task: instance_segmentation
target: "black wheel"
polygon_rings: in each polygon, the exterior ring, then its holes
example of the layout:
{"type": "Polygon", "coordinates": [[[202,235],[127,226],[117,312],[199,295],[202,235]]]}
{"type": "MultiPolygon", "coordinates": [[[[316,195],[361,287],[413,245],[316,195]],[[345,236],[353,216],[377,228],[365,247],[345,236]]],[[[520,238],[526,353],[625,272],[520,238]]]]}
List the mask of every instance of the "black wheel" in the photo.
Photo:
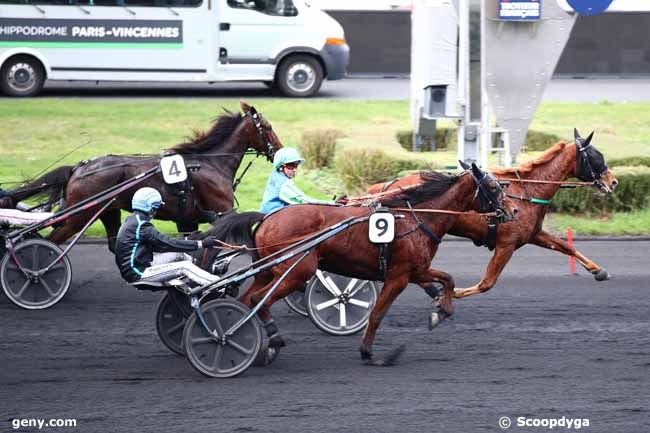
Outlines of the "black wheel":
{"type": "MultiPolygon", "coordinates": [[[[301,289],[293,292],[289,295],[284,298],[285,301],[290,308],[292,310],[298,314],[305,317],[309,316],[307,309],[305,294],[305,288],[301,289]]],[[[310,284],[308,281],[308,285],[310,284]]]]}
{"type": "Polygon", "coordinates": [[[16,245],[14,249],[14,255],[27,274],[22,271],[9,252],[5,254],[0,265],[0,281],[3,289],[8,298],[15,304],[26,309],[44,309],[50,307],[60,301],[69,289],[71,281],[71,266],[68,257],[64,257],[47,272],[43,272],[52,262],[62,254],[62,250],[54,244],[44,239],[28,239],[16,245]]]}
{"type": "Polygon", "coordinates": [[[320,329],[326,333],[338,336],[352,335],[365,327],[377,297],[377,293],[374,283],[370,281],[352,279],[319,271],[316,277],[309,282],[305,295],[310,319],[320,329]]]}
{"type": "Polygon", "coordinates": [[[185,326],[183,338],[188,360],[196,370],[208,376],[218,378],[232,377],[242,373],[255,361],[262,344],[262,329],[258,321],[253,317],[245,323],[230,336],[224,335],[232,326],[247,315],[250,311],[246,306],[232,299],[217,299],[204,304],[201,308],[202,314],[209,329],[220,337],[218,338],[208,333],[200,322],[195,312],[191,314],[185,326]]]}
{"type": "Polygon", "coordinates": [[[166,347],[176,354],[184,356],[185,352],[183,345],[183,332],[186,321],[192,311],[188,301],[183,294],[174,289],[170,289],[159,301],[156,316],[156,329],[161,340],[166,347]]]}
{"type": "Polygon", "coordinates": [[[34,96],[40,92],[45,82],[45,72],[41,63],[33,57],[25,56],[15,56],[6,61],[0,70],[0,87],[5,95],[23,97],[34,96]]]}
{"type": "Polygon", "coordinates": [[[321,87],[324,75],[323,68],[317,59],[313,57],[305,55],[293,55],[282,61],[278,69],[275,82],[282,93],[287,96],[292,97],[309,97],[315,95],[321,87]]]}

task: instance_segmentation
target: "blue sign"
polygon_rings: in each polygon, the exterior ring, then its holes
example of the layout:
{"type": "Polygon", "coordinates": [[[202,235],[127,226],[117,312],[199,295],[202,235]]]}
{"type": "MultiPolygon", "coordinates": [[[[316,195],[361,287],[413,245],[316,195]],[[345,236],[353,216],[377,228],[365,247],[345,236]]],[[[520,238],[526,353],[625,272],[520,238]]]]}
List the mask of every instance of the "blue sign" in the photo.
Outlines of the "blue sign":
{"type": "Polygon", "coordinates": [[[581,15],[595,15],[599,14],[603,12],[609,7],[613,0],[567,0],[569,4],[575,11],[581,15]]]}
{"type": "Polygon", "coordinates": [[[514,20],[518,21],[525,20],[525,21],[538,20],[541,18],[541,0],[499,0],[499,19],[504,20],[514,20]]]}

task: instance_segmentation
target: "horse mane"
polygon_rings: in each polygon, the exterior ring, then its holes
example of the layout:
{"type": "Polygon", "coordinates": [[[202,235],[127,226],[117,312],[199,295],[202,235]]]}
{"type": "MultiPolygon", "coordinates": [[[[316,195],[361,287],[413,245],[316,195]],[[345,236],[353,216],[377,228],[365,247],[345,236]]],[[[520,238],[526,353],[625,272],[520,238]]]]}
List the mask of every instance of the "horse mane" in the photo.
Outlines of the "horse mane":
{"type": "Polygon", "coordinates": [[[421,172],[420,175],[423,182],[417,187],[394,194],[379,200],[383,206],[391,207],[406,206],[408,201],[412,206],[440,195],[447,191],[461,177],[456,175],[440,173],[432,171],[430,172],[421,172]]]}
{"type": "Polygon", "coordinates": [[[233,113],[225,109],[225,113],[221,115],[214,121],[212,127],[207,131],[192,130],[192,136],[187,138],[186,142],[179,144],[169,149],[181,154],[193,154],[208,151],[224,143],[232,134],[242,120],[242,115],[239,113],[233,113]]]}
{"type": "Polygon", "coordinates": [[[520,174],[530,173],[535,169],[550,162],[570,144],[564,141],[560,141],[548,149],[536,159],[526,162],[515,168],[493,168],[492,173],[496,175],[516,175],[516,171],[520,174]]]}

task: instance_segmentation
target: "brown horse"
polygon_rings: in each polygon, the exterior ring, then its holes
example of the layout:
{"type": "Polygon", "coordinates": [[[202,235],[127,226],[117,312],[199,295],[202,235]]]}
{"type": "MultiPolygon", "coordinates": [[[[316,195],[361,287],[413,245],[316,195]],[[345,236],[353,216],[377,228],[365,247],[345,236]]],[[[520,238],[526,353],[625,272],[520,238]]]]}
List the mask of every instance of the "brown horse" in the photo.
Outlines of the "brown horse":
{"type": "MultiPolygon", "coordinates": [[[[395,240],[387,246],[388,264],[385,275],[380,270],[379,248],[368,240],[368,224],[360,223],[320,244],[283,280],[258,313],[264,322],[271,347],[282,347],[284,343],[268,309],[273,303],[300,288],[320,269],[351,277],[369,280],[383,280],[385,283],[371,314],[360,349],[362,359],[371,365],[389,365],[402,350],[398,349],[382,360],[373,360],[372,346],[377,328],[392,303],[409,282],[430,286],[434,282],[443,284],[443,291],[438,300],[438,310],[432,314],[432,327],[453,313],[452,303],[454,284],[452,277],[446,273],[431,267],[432,260],[437,250],[440,240],[457,219],[458,214],[426,213],[427,209],[448,210],[462,212],[471,208],[483,212],[502,212],[510,219],[517,211],[505,196],[495,179],[474,166],[471,170],[457,176],[430,172],[421,186],[398,196],[383,200],[382,205],[390,207],[402,207],[413,206],[414,212],[393,210],[405,216],[395,222],[395,240]]],[[[294,240],[319,231],[346,218],[366,216],[372,212],[368,207],[340,207],[328,205],[298,205],[287,207],[266,217],[253,235],[248,231],[248,245],[257,245],[260,258],[268,256],[294,240]]],[[[296,260],[292,259],[257,275],[253,284],[240,299],[244,304],[252,306],[259,302],[273,284],[296,260]]]]}
{"type": "MultiPolygon", "coordinates": [[[[557,183],[527,183],[513,182],[508,188],[508,196],[518,199],[519,213],[516,220],[496,226],[496,235],[495,252],[488,265],[485,275],[478,284],[469,288],[456,290],[455,297],[460,298],[487,291],[494,286],[499,276],[516,249],[530,243],[575,257],[599,282],[610,278],[609,273],[564,241],[541,229],[548,208],[545,204],[531,203],[531,199],[551,200],[561,186],[557,183]]],[[[604,192],[608,193],[614,190],[618,182],[606,165],[604,157],[591,143],[593,132],[585,139],[574,129],[575,144],[558,143],[545,152],[540,157],[517,168],[496,168],[493,172],[497,179],[515,179],[520,176],[522,180],[564,181],[570,178],[577,178],[586,182],[593,182],[604,192]]],[[[485,243],[488,238],[488,224],[484,219],[475,215],[462,215],[449,230],[449,234],[470,238],[478,245],[485,243]]],[[[376,184],[370,187],[367,192],[373,194],[383,191],[397,190],[422,182],[422,176],[419,172],[385,184],[376,184]]]]}
{"type": "MultiPolygon", "coordinates": [[[[255,108],[241,101],[242,114],[228,113],[220,116],[208,132],[195,132],[191,140],[173,147],[169,151],[183,155],[186,165],[200,165],[199,170],[191,173],[191,186],[180,188],[187,190],[184,195],[163,182],[162,175],[158,174],[119,195],[116,201],[100,216],[106,230],[111,251],[121,223],[120,209],[130,210],[132,197],[135,190],[145,186],[153,187],[160,191],[165,203],[157,213],[156,218],[186,223],[211,222],[216,216],[215,212],[223,212],[232,209],[234,197],[233,180],[245,154],[250,150],[271,160],[276,150],[283,146],[270,125],[255,108]]],[[[104,191],[108,188],[158,165],[160,160],[159,155],[135,156],[108,155],[79,163],[75,168],[60,167],[11,193],[14,202],[24,198],[25,191],[34,192],[47,187],[62,192],[66,206],[71,206],[86,198],[104,191]]],[[[56,243],[62,243],[80,230],[96,210],[92,209],[88,212],[76,215],[66,220],[49,235],[49,239],[56,243]]]]}

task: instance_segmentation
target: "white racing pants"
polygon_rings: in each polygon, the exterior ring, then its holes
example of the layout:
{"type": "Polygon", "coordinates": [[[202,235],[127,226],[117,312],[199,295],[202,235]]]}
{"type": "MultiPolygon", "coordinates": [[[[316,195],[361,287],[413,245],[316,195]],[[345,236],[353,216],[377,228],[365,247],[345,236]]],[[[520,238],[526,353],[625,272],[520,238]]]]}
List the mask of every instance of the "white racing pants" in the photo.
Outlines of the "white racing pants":
{"type": "Polygon", "coordinates": [[[192,261],[191,256],[183,253],[161,253],[155,255],[151,266],[145,269],[141,277],[141,281],[143,280],[155,282],[164,282],[181,277],[185,277],[200,286],[217,281],[219,278],[195,265],[192,261]]]}

